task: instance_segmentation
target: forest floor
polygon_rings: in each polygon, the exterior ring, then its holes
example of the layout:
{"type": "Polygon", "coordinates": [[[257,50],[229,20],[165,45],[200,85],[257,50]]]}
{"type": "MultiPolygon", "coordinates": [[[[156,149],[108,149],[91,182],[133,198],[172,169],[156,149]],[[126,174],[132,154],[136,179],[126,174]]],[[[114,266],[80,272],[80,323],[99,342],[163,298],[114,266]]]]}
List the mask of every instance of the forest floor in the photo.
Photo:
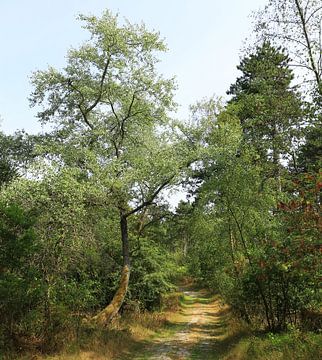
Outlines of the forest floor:
{"type": "Polygon", "coordinates": [[[169,323],[166,331],[162,332],[154,338],[149,340],[134,354],[123,355],[121,359],[146,360],[144,359],[157,360],[208,359],[223,359],[230,348],[238,339],[234,336],[229,336],[227,320],[229,316],[229,308],[223,304],[218,296],[212,296],[204,290],[195,290],[188,287],[180,289],[183,294],[180,311],[171,315],[168,319],[169,323]]]}

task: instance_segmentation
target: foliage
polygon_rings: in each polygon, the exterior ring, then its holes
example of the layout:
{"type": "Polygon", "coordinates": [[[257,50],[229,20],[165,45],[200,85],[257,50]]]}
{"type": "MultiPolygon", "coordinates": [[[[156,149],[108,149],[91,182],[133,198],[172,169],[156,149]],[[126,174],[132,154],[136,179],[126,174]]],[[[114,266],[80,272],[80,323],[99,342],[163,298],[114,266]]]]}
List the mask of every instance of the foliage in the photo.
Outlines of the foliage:
{"type": "Polygon", "coordinates": [[[268,42],[264,42],[261,46],[257,47],[255,52],[243,58],[237,68],[243,73],[230,88],[228,94],[234,95],[230,101],[230,110],[234,112],[240,120],[245,140],[255,148],[263,160],[268,159],[277,167],[280,161],[280,157],[284,155],[284,159],[292,153],[294,141],[299,137],[299,129],[303,120],[303,112],[301,108],[301,100],[299,95],[291,86],[291,82],[294,77],[293,73],[289,66],[290,59],[286,53],[280,48],[275,48],[268,42]]]}
{"type": "Polygon", "coordinates": [[[162,295],[174,289],[173,281],[176,280],[177,275],[177,268],[172,254],[168,252],[166,248],[159,244],[155,243],[149,239],[145,238],[140,240],[140,247],[133,258],[133,262],[132,281],[130,285],[128,298],[138,302],[141,309],[153,310],[161,306],[162,295]]]}
{"type": "Polygon", "coordinates": [[[33,149],[35,141],[37,137],[28,135],[22,131],[16,133],[13,135],[6,135],[0,131],[0,187],[5,184],[9,182],[13,179],[19,175],[19,171],[23,170],[32,159],[33,157],[33,149]]]}
{"type": "Polygon", "coordinates": [[[43,292],[43,286],[39,274],[39,270],[33,263],[33,259],[38,249],[34,229],[35,219],[33,215],[25,211],[15,204],[7,205],[2,202],[0,206],[0,262],[1,266],[0,271],[0,317],[1,321],[0,332],[0,346],[8,346],[21,326],[22,321],[28,311],[40,305],[41,295],[43,292]]]}
{"type": "MultiPolygon", "coordinates": [[[[272,331],[285,330],[288,323],[297,324],[300,320],[300,312],[305,308],[315,307],[320,301],[318,289],[319,253],[316,247],[316,239],[320,237],[319,202],[319,179],[313,176],[315,185],[309,183],[310,175],[296,180],[280,163],[279,155],[290,150],[292,142],[292,127],[299,125],[301,111],[299,99],[288,89],[292,75],[287,66],[287,56],[266,43],[253,54],[243,60],[240,67],[244,73],[231,88],[231,93],[235,95],[226,108],[220,112],[214,112],[204,139],[206,150],[201,167],[195,171],[201,183],[196,192],[197,199],[195,208],[188,226],[193,245],[189,252],[190,269],[208,285],[218,290],[237,313],[247,321],[257,324],[264,323],[272,331]],[[282,91],[296,102],[280,101],[277,92],[282,91]],[[268,165],[267,156],[272,151],[273,172],[268,165]],[[281,87],[274,77],[275,69],[279,75],[281,87]],[[233,125],[240,120],[242,131],[233,125]],[[255,99],[261,99],[263,106],[257,106],[255,99]],[[277,131],[272,136],[272,129],[277,131]]],[[[202,123],[210,112],[200,110],[202,123]]],[[[211,102],[198,105],[207,108],[211,102]]]]}
{"type": "Polygon", "coordinates": [[[305,129],[305,143],[300,147],[299,152],[299,159],[298,157],[299,168],[303,171],[307,172],[311,170],[317,173],[322,167],[322,127],[320,123],[318,123],[305,129]]]}

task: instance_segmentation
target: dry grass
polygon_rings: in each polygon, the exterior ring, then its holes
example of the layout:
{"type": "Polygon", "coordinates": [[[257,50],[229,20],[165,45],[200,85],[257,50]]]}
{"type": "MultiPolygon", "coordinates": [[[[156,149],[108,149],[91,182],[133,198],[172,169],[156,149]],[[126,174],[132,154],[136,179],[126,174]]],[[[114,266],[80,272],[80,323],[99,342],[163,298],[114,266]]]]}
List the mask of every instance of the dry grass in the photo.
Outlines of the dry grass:
{"type": "Polygon", "coordinates": [[[4,357],[0,357],[1,360],[13,359],[26,360],[109,360],[113,360],[127,355],[143,346],[146,341],[156,336],[160,330],[165,328],[169,322],[169,318],[174,317],[179,306],[179,301],[180,293],[167,294],[163,302],[163,306],[164,310],[159,312],[126,312],[114,319],[108,329],[84,325],[77,328],[65,328],[61,334],[56,334],[57,337],[64,339],[61,343],[60,350],[53,354],[49,355],[42,354],[34,349],[29,352],[19,356],[15,355],[4,357]]]}

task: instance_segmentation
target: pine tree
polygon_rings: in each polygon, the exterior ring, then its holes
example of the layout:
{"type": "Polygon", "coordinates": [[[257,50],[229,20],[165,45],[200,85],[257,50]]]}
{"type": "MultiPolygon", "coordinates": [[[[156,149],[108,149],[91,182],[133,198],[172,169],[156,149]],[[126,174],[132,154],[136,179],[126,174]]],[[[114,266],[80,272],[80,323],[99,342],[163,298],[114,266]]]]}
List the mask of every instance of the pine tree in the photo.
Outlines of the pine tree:
{"type": "Polygon", "coordinates": [[[243,73],[230,88],[228,92],[232,97],[229,103],[229,108],[239,117],[243,131],[245,141],[253,146],[257,150],[260,155],[262,160],[268,160],[274,164],[275,173],[280,166],[280,157],[291,154],[292,144],[298,133],[298,129],[302,119],[301,100],[299,94],[291,86],[293,75],[292,71],[289,67],[290,59],[283,49],[274,47],[268,42],[264,42],[261,46],[256,49],[256,52],[245,57],[237,68],[243,73]]]}

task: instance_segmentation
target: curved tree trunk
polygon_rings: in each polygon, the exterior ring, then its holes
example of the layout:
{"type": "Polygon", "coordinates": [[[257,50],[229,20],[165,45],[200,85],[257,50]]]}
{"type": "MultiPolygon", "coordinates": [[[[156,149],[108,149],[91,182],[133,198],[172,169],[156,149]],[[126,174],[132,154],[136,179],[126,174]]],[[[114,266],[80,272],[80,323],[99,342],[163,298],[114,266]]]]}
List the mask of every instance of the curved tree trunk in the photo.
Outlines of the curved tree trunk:
{"type": "Polygon", "coordinates": [[[129,281],[130,275],[130,259],[129,250],[128,235],[127,220],[127,216],[120,212],[120,223],[122,244],[123,266],[119,287],[109,305],[91,319],[102,326],[107,326],[119,311],[124,301],[128,288],[129,281]]]}
{"type": "Polygon", "coordinates": [[[118,312],[123,303],[125,297],[127,292],[130,274],[130,270],[129,266],[125,265],[122,270],[122,274],[119,287],[112,300],[110,304],[96,315],[92,320],[99,324],[104,326],[108,325],[118,312]]]}

